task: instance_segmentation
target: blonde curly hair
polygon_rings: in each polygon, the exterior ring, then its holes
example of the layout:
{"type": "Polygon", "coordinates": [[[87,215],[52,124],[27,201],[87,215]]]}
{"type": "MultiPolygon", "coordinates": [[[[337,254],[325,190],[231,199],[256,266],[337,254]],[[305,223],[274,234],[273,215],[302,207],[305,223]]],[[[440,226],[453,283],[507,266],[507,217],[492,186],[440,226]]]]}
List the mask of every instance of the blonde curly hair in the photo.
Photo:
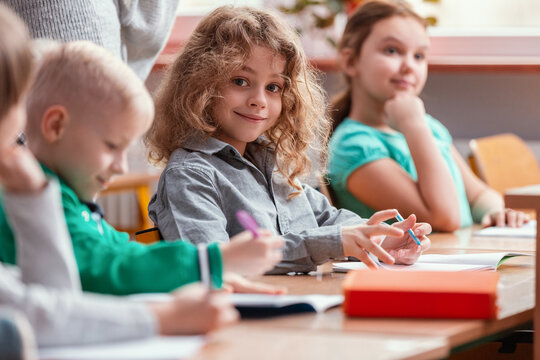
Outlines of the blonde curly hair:
{"type": "Polygon", "coordinates": [[[302,189],[295,178],[308,172],[311,164],[306,154],[308,147],[320,146],[322,162],[326,162],[326,148],[331,123],[326,113],[327,103],[325,94],[318,82],[317,73],[309,64],[296,33],[274,12],[252,8],[223,6],[215,10],[202,20],[183,49],[167,72],[163,85],[156,98],[156,118],[144,140],[149,149],[149,160],[155,164],[166,164],[174,150],[181,147],[193,136],[214,136],[220,124],[211,116],[213,107],[221,96],[220,90],[230,79],[231,74],[242,67],[254,46],[263,46],[286,60],[285,73],[285,84],[282,94],[282,111],[276,123],[263,134],[268,140],[267,146],[275,149],[275,159],[278,171],[296,191],[291,197],[298,195],[302,189]]]}

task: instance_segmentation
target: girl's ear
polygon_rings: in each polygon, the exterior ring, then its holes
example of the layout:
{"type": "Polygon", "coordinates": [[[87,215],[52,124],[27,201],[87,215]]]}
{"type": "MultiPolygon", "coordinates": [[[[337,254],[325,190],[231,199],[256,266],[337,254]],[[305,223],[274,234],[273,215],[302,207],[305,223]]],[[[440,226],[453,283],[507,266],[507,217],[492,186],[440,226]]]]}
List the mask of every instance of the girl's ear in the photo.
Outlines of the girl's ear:
{"type": "Polygon", "coordinates": [[[64,136],[65,130],[70,121],[69,114],[67,110],[64,106],[58,105],[54,105],[47,109],[42,117],[41,124],[41,129],[42,135],[46,142],[53,143],[59,140],[64,136]]]}
{"type": "Polygon", "coordinates": [[[357,67],[357,56],[352,48],[343,48],[339,53],[338,59],[339,65],[343,72],[349,77],[353,77],[357,76],[358,72],[357,67]]]}

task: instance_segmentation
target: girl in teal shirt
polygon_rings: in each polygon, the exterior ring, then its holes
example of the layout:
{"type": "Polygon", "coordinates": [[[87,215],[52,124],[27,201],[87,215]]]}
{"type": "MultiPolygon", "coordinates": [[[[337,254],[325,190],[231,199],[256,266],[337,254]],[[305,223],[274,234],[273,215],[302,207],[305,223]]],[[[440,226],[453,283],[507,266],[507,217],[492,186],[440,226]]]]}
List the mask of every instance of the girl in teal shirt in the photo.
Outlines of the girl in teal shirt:
{"type": "Polygon", "coordinates": [[[426,114],[422,100],[418,97],[427,79],[427,53],[430,45],[424,21],[403,1],[378,0],[365,3],[350,17],[339,46],[339,62],[348,82],[348,89],[334,101],[334,121],[337,126],[330,142],[329,176],[339,204],[367,217],[380,209],[395,208],[404,214],[415,213],[420,221],[430,222],[434,230],[452,231],[476,221],[486,225],[499,225],[520,226],[529,218],[523,213],[504,208],[502,197],[473,174],[452,144],[452,139],[446,128],[434,118],[426,114]]]}

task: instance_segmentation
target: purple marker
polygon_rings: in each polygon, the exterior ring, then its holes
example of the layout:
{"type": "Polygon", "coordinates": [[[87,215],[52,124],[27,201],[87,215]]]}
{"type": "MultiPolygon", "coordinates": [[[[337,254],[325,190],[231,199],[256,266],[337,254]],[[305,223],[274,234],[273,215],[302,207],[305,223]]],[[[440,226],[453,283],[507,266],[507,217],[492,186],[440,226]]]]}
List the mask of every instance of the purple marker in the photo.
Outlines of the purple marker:
{"type": "Polygon", "coordinates": [[[250,231],[253,235],[255,237],[259,237],[258,229],[258,225],[254,218],[247,212],[243,210],[237,210],[236,215],[238,222],[242,225],[244,229],[250,231]]]}

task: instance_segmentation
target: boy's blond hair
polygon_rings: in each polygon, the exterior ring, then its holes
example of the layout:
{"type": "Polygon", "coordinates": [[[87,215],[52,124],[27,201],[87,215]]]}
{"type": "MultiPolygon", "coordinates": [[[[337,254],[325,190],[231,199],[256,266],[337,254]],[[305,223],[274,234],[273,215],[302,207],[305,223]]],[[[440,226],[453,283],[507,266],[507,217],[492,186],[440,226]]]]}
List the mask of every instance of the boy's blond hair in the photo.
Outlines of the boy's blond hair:
{"type": "Polygon", "coordinates": [[[145,139],[150,148],[150,160],[156,163],[166,163],[174,150],[181,147],[194,135],[213,136],[219,129],[219,124],[211,117],[213,107],[221,96],[220,88],[229,81],[232,73],[242,67],[255,45],[265,47],[278,56],[283,56],[286,62],[284,74],[286,79],[282,97],[282,111],[276,123],[264,133],[269,142],[268,146],[275,148],[277,169],[297,191],[302,190],[295,178],[309,171],[310,162],[305,152],[309,146],[322,143],[322,149],[326,149],[330,123],[326,113],[326,97],[317,80],[315,71],[310,67],[296,33],[278,15],[268,11],[245,7],[224,6],[215,10],[200,22],[184,48],[170,68],[156,99],[156,118],[145,139]]]}
{"type": "Polygon", "coordinates": [[[86,41],[78,41],[62,44],[52,44],[50,49],[40,49],[39,62],[34,82],[29,95],[27,107],[28,113],[28,129],[29,135],[38,130],[41,119],[45,111],[52,106],[57,105],[64,106],[72,118],[94,120],[106,114],[110,117],[136,104],[153,116],[153,102],[143,83],[131,69],[118,58],[105,49],[93,43],[86,41]]]}
{"type": "Polygon", "coordinates": [[[4,118],[10,108],[18,103],[26,90],[30,81],[32,72],[32,59],[29,42],[29,38],[26,27],[20,19],[8,8],[0,3],[0,119],[4,118]]]}

